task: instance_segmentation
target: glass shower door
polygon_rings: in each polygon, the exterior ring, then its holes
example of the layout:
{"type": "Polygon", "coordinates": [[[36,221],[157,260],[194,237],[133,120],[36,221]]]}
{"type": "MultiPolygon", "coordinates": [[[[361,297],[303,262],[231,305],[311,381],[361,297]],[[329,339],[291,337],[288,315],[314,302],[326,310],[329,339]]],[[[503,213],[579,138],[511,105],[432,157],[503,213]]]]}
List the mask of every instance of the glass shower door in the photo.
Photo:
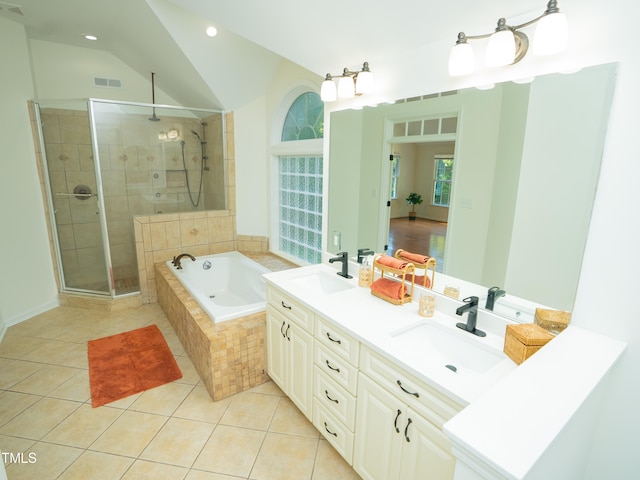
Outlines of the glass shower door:
{"type": "Polygon", "coordinates": [[[107,295],[111,294],[110,276],[106,263],[105,250],[100,215],[96,173],[92,148],[89,121],[85,103],[84,109],[80,105],[72,107],[46,108],[39,104],[47,176],[53,204],[53,225],[56,231],[60,276],[63,290],[107,295]]]}

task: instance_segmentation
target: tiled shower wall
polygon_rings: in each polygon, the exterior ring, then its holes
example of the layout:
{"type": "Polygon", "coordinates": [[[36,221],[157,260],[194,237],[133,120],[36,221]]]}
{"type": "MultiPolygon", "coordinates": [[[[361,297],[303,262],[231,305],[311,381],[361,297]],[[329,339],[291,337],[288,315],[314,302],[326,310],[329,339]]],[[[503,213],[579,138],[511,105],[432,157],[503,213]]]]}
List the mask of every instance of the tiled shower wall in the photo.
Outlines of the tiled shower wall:
{"type": "MultiPolygon", "coordinates": [[[[233,170],[225,156],[222,135],[233,142],[233,133],[221,132],[222,114],[213,114],[201,121],[164,116],[161,122],[149,122],[144,118],[109,118],[102,115],[97,126],[100,147],[101,169],[114,279],[117,294],[138,290],[138,286],[132,216],[194,210],[187,194],[179,139],[185,139],[185,155],[195,201],[199,184],[201,147],[197,138],[188,132],[193,128],[206,140],[207,169],[203,177],[203,192],[198,210],[226,208],[226,187],[234,183],[233,170]],[[181,133],[175,141],[157,144],[157,129],[175,128],[181,133]]],[[[48,160],[48,174],[51,180],[62,260],[68,286],[106,291],[106,272],[96,196],[85,200],[55,194],[72,192],[76,185],[87,185],[93,193],[97,191],[87,111],[60,109],[44,109],[41,113],[45,146],[48,160]]]]}

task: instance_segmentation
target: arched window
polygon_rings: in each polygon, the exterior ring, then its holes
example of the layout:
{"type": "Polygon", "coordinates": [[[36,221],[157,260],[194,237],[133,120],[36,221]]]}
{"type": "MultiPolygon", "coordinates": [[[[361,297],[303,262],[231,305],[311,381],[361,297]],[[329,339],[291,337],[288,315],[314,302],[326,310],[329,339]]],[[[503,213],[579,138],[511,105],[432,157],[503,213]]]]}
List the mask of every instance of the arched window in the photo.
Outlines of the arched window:
{"type": "Polygon", "coordinates": [[[305,92],[297,97],[290,106],[284,119],[279,145],[273,147],[277,155],[277,185],[272,185],[277,192],[278,216],[277,225],[272,225],[272,247],[279,253],[303,263],[321,263],[322,241],[322,208],[323,174],[322,142],[324,122],[324,107],[319,95],[313,92],[305,92]]]}

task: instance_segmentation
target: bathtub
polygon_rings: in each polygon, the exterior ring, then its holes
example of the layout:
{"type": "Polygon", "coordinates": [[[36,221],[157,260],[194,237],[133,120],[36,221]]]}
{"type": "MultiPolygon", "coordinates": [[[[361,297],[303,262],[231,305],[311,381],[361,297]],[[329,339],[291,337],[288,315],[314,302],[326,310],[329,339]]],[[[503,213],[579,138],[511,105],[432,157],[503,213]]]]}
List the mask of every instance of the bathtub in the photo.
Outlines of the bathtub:
{"type": "Polygon", "coordinates": [[[265,310],[266,306],[266,285],[262,275],[271,271],[237,251],[197,257],[195,262],[184,256],[181,261],[182,269],[177,269],[170,260],[167,265],[192,297],[211,319],[215,323],[219,323],[253,314],[265,310]]]}

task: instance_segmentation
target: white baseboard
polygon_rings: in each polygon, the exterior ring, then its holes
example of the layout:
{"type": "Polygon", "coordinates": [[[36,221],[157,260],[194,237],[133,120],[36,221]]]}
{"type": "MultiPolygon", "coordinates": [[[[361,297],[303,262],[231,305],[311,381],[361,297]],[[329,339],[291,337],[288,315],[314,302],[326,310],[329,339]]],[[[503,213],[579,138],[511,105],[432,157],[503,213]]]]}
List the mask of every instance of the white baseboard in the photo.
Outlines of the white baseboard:
{"type": "Polygon", "coordinates": [[[57,307],[60,306],[59,300],[57,298],[50,302],[37,306],[26,311],[22,312],[18,315],[14,317],[9,319],[5,319],[6,328],[15,325],[31,318],[37,315],[57,307]]]}

